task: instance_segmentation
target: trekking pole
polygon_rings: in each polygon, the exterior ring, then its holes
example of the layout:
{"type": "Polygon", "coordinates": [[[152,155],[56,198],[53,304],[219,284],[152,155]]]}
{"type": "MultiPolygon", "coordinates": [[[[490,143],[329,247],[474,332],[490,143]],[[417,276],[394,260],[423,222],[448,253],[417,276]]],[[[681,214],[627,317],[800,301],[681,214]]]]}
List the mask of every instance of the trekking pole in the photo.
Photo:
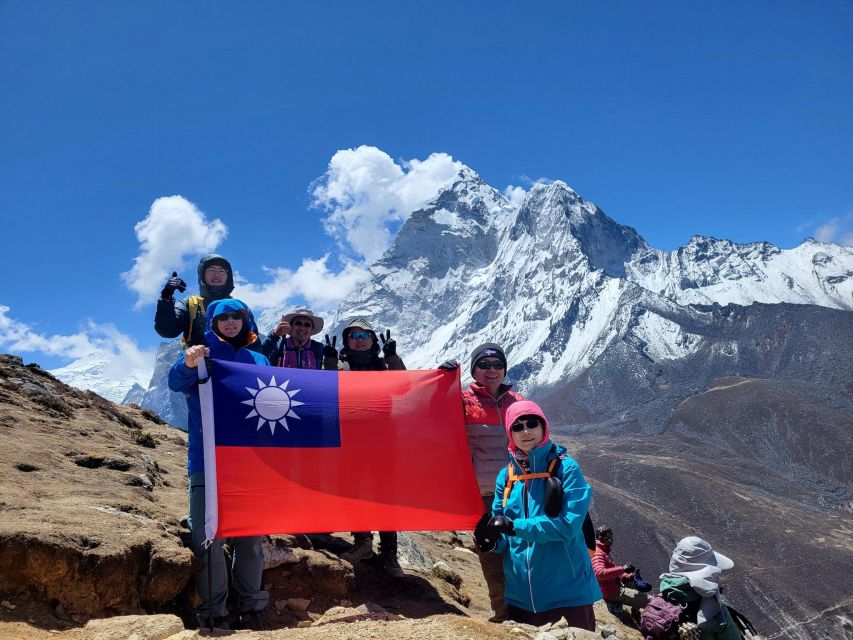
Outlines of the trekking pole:
{"type": "Polygon", "coordinates": [[[206,551],[207,559],[207,566],[208,598],[207,596],[208,604],[208,623],[210,634],[213,635],[214,631],[213,611],[212,594],[213,590],[212,567],[212,541],[207,541],[208,543],[206,551]]]}

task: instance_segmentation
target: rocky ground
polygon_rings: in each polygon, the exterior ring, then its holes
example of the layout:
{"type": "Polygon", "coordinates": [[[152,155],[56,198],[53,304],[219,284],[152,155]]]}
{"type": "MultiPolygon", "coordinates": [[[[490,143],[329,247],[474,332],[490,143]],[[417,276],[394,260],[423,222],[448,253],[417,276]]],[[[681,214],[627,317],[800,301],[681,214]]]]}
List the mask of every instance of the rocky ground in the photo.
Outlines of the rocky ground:
{"type": "Polygon", "coordinates": [[[554,430],[580,462],[594,492],[592,514],[597,523],[607,523],[617,533],[613,554],[617,562],[635,562],[650,581],[667,570],[669,557],[677,540],[688,535],[700,535],[735,561],[735,568],[722,574],[727,599],[768,636],[796,640],[832,640],[844,636],[843,625],[853,618],[853,592],[849,586],[853,561],[853,514],[850,435],[853,431],[853,418],[847,413],[831,409],[789,382],[730,377],[716,380],[710,389],[683,401],[661,433],[572,434],[571,428],[554,430]]]}
{"type": "MultiPolygon", "coordinates": [[[[0,356],[0,640],[25,638],[172,639],[195,637],[193,559],[181,540],[187,534],[180,521],[186,510],[185,434],[161,423],[155,414],[133,406],[119,407],[92,393],[71,389],[34,365],[25,366],[15,356],[0,356]]],[[[272,598],[260,621],[264,631],[233,633],[234,638],[429,638],[433,640],[538,637],[545,629],[488,623],[488,601],[469,532],[423,532],[400,535],[400,559],[407,577],[391,580],[368,560],[354,567],[338,557],[351,540],[348,535],[273,537],[265,549],[269,564],[263,580],[272,598]]],[[[639,633],[618,623],[599,602],[595,607],[600,628],[594,633],[557,627],[539,640],[600,637],[614,633],[620,638],[640,638],[639,633]]]]}

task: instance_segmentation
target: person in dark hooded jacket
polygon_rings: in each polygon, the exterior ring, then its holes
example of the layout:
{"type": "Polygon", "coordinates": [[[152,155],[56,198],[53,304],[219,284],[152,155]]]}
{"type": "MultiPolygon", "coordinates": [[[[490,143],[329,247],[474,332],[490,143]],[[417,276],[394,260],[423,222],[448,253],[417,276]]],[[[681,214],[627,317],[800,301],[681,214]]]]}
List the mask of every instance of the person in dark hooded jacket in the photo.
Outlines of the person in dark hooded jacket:
{"type": "MultiPolygon", "coordinates": [[[[383,345],[381,349],[376,334],[368,321],[362,318],[355,318],[342,332],[343,346],[340,352],[339,363],[330,357],[324,358],[324,368],[329,369],[336,367],[343,371],[372,371],[405,370],[405,365],[396,351],[396,341],[390,339],[390,330],[382,338],[383,345]],[[380,356],[380,350],[384,357],[380,356]]],[[[379,532],[380,544],[380,558],[384,572],[393,577],[403,577],[404,573],[397,559],[397,532],[379,532]]],[[[352,548],[340,556],[353,564],[373,556],[373,540],[371,532],[353,532],[354,542],[352,548]]]]}
{"type": "MultiPolygon", "coordinates": [[[[234,288],[233,271],[229,262],[222,255],[210,254],[201,258],[197,270],[200,295],[176,301],[173,296],[175,291],[185,291],[186,283],[174,273],[164,286],[157,304],[154,321],[155,331],[163,338],[174,338],[183,335],[186,346],[203,345],[206,328],[206,310],[211,302],[229,297],[234,288]]],[[[252,350],[260,350],[260,342],[252,346],[252,350]]]]}
{"type": "MultiPolygon", "coordinates": [[[[195,610],[200,626],[206,626],[208,617],[212,615],[215,627],[228,628],[228,612],[226,606],[228,590],[228,575],[220,539],[213,540],[211,548],[212,593],[208,588],[207,550],[204,546],[205,491],[204,461],[201,410],[198,383],[198,362],[207,355],[216,359],[268,366],[269,362],[265,356],[248,348],[258,342],[257,330],[252,313],[244,303],[236,299],[228,298],[211,302],[208,308],[208,321],[204,344],[190,346],[180,356],[169,372],[168,385],[171,390],[186,393],[189,419],[188,432],[189,517],[191,533],[191,550],[198,560],[205,563],[202,571],[197,574],[196,589],[203,603],[195,610]]],[[[233,557],[231,574],[233,586],[238,596],[237,626],[249,628],[257,628],[259,612],[267,605],[269,594],[261,589],[261,582],[264,558],[262,548],[263,535],[230,538],[233,557]]]]}

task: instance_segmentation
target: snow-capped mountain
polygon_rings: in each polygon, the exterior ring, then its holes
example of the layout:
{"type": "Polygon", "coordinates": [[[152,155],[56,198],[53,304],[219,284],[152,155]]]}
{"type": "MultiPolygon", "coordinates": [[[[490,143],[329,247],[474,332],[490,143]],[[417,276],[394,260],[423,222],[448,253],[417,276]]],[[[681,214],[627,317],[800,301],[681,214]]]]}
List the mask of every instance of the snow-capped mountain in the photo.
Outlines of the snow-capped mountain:
{"type": "MultiPolygon", "coordinates": [[[[809,240],[794,249],[782,250],[768,243],[739,244],[698,236],[672,253],[651,248],[634,229],[617,223],[563,182],[534,185],[518,207],[466,166],[424,207],[412,213],[383,257],[370,267],[371,280],[349,295],[326,322],[326,333],[337,334],[353,316],[368,317],[377,330],[390,328],[408,368],[429,368],[450,357],[464,363],[475,345],[492,340],[504,345],[510,360],[509,376],[534,398],[570,381],[591,368],[615,344],[631,345],[652,361],[678,360],[694,353],[709,340],[709,311],[693,305],[772,303],[806,304],[845,310],[853,310],[853,249],[809,240]]],[[[175,424],[182,424],[180,416],[170,415],[172,402],[159,378],[160,366],[142,403],[175,424]]],[[[262,329],[268,329],[289,308],[268,310],[259,320],[262,329]]]]}
{"type": "Polygon", "coordinates": [[[428,206],[412,214],[383,258],[371,267],[372,281],[343,301],[332,324],[339,326],[347,319],[361,314],[393,332],[410,367],[430,367],[450,356],[463,360],[477,343],[497,340],[511,356],[511,373],[529,393],[572,378],[590,366],[612,342],[631,332],[659,358],[679,358],[695,349],[700,338],[666,317],[681,308],[681,315],[699,312],[683,308],[690,304],[750,304],[754,302],[811,304],[853,310],[853,249],[809,240],[787,252],[767,243],[739,245],[730,242],[694,237],[689,244],[670,253],[651,248],[632,228],[620,225],[561,181],[534,185],[518,209],[471,171],[463,171],[428,206]]]}
{"type": "Polygon", "coordinates": [[[669,253],[653,249],[636,254],[626,266],[627,277],[645,288],[670,298],[681,304],[732,304],[746,305],[756,302],[809,304],[846,309],[853,309],[853,266],[849,249],[808,239],[794,249],[782,250],[769,243],[761,242],[740,245],[724,240],[694,236],[687,245],[669,253]]]}
{"type": "Polygon", "coordinates": [[[89,357],[80,359],[64,367],[50,370],[50,373],[63,382],[72,386],[93,391],[113,402],[122,403],[130,390],[138,385],[143,387],[148,385],[150,378],[150,369],[133,371],[118,370],[121,365],[112,354],[101,352],[93,352],[89,357]]]}

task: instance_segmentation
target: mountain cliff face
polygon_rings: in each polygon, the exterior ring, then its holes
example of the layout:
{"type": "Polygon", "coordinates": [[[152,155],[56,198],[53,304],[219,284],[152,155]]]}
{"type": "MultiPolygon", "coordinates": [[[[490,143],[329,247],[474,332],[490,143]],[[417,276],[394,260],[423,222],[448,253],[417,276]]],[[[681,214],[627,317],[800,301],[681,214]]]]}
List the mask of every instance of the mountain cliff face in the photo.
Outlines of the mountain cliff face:
{"type": "MultiPolygon", "coordinates": [[[[696,236],[686,245],[670,253],[649,247],[634,229],[617,223],[561,181],[534,185],[518,208],[468,168],[463,168],[426,207],[412,213],[383,257],[370,268],[372,279],[343,301],[335,315],[326,322],[330,333],[338,333],[353,316],[366,316],[379,328],[390,329],[409,368],[429,368],[451,356],[463,362],[475,345],[488,341],[499,341],[510,355],[509,377],[527,394],[540,399],[566,386],[599,363],[614,362],[613,352],[625,351],[627,359],[648,362],[678,362],[702,352],[725,354],[732,348],[716,327],[714,305],[794,304],[853,310],[853,249],[809,240],[792,250],[782,250],[768,243],[741,244],[696,236]]],[[[158,357],[158,366],[142,402],[176,426],[186,426],[182,406],[165,387],[164,372],[174,348],[166,344],[158,357]]],[[[607,415],[592,407],[596,421],[619,416],[621,408],[607,415]]],[[[772,307],[761,307],[769,323],[776,312],[772,307]]],[[[276,318],[287,309],[265,313],[263,318],[276,318]]],[[[714,375],[740,372],[721,368],[714,375]]],[[[758,368],[748,375],[766,375],[758,368]]]]}

